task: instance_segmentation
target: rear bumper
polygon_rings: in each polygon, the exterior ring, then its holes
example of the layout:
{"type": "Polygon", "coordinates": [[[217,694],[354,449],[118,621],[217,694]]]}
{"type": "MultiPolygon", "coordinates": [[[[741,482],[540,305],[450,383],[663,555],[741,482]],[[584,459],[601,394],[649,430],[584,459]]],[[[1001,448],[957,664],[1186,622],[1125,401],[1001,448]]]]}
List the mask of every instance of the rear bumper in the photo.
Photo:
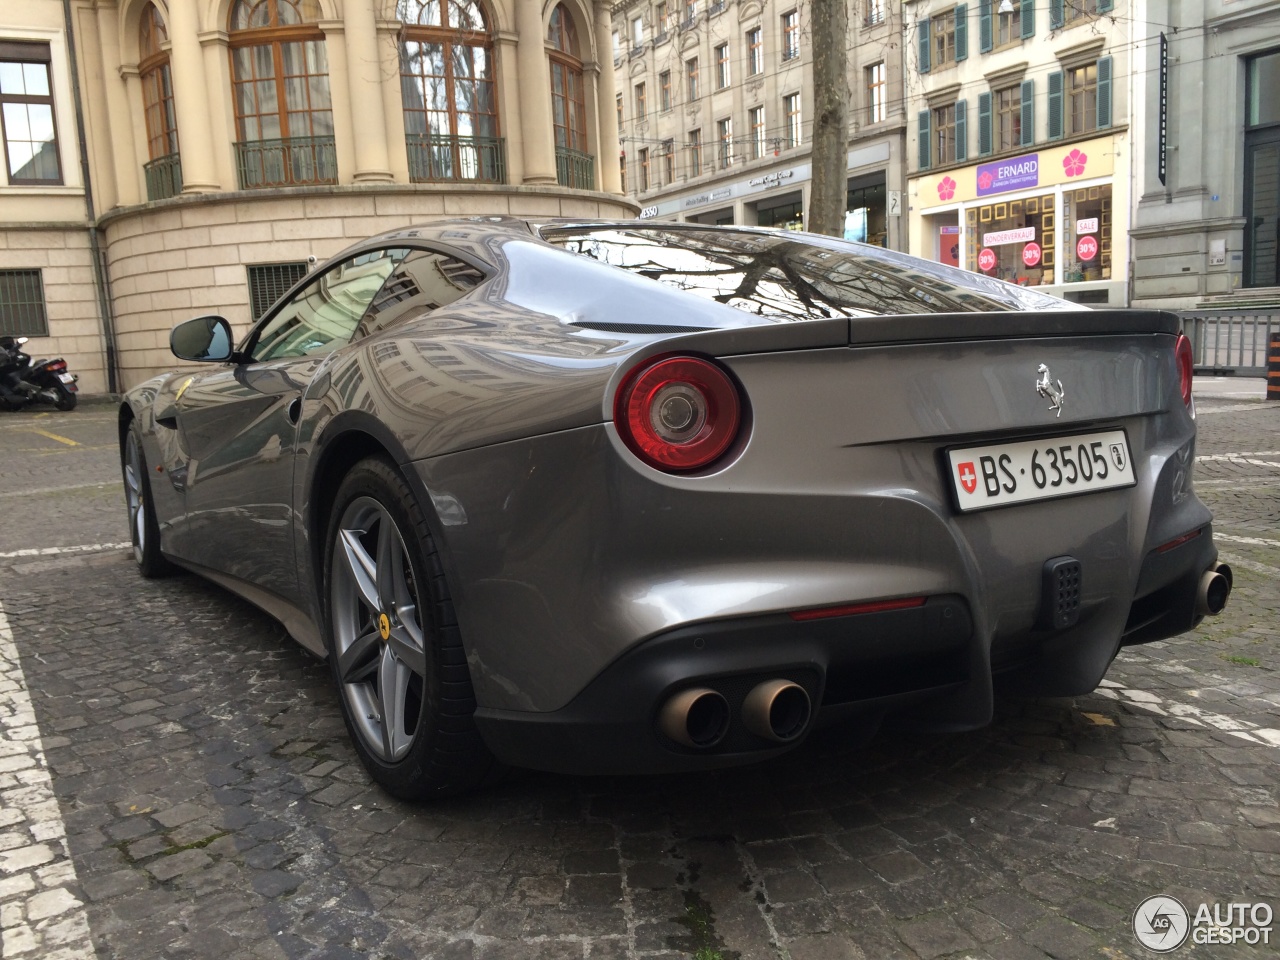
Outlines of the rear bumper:
{"type": "MultiPolygon", "coordinates": [[[[802,685],[818,711],[809,729],[860,715],[877,720],[883,713],[920,703],[913,715],[927,724],[954,728],[975,726],[975,701],[984,701],[989,717],[993,686],[990,640],[977,633],[967,600],[957,595],[933,596],[917,608],[798,622],[784,614],[730,619],[682,627],[642,642],[607,667],[565,707],[548,713],[478,708],[475,721],[490,750],[507,764],[575,775],[671,773],[725,767],[764,760],[795,748],[804,738],[780,746],[750,733],[742,722],[742,704],[749,690],[765,680],[785,679],[802,685]],[[709,749],[686,748],[660,733],[657,712],[672,695],[689,687],[708,687],[724,695],[730,707],[730,730],[721,743],[709,749]]],[[[1019,693],[1050,690],[1065,676],[1088,675],[1097,663],[1108,663],[1120,645],[1146,642],[1183,633],[1198,624],[1194,595],[1201,576],[1217,557],[1208,525],[1195,538],[1166,552],[1152,551],[1145,559],[1121,638],[1107,624],[1092,623],[1071,630],[1035,629],[1021,637],[1022,656],[1013,664],[996,664],[1002,686],[1019,693]]]]}
{"type": "Polygon", "coordinates": [[[734,765],[764,759],[793,748],[799,740],[780,747],[749,732],[741,722],[741,707],[747,693],[759,682],[780,677],[801,684],[819,710],[818,720],[859,711],[874,712],[918,698],[937,696],[968,684],[975,631],[966,602],[958,596],[933,597],[917,608],[798,622],[784,614],[727,620],[689,626],[657,636],[635,647],[604,670],[563,709],[542,713],[479,708],[475,715],[478,728],[493,753],[509,764],[572,774],[624,774],[674,772],[734,765]],[[707,686],[723,694],[730,704],[730,731],[719,745],[706,751],[684,748],[658,732],[657,712],[670,695],[690,686],[707,686]]]}

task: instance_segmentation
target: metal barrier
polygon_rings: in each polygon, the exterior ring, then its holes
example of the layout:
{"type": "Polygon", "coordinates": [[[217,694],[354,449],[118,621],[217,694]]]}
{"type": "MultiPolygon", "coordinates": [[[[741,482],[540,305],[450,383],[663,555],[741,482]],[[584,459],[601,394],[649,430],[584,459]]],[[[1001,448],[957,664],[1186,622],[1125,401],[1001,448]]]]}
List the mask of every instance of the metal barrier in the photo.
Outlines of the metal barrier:
{"type": "Polygon", "coordinates": [[[1185,311],[1181,313],[1183,330],[1192,343],[1194,368],[1197,372],[1227,374],[1252,377],[1265,377],[1267,373],[1268,346],[1273,333],[1280,333],[1280,307],[1260,310],[1221,310],[1185,311]]]}

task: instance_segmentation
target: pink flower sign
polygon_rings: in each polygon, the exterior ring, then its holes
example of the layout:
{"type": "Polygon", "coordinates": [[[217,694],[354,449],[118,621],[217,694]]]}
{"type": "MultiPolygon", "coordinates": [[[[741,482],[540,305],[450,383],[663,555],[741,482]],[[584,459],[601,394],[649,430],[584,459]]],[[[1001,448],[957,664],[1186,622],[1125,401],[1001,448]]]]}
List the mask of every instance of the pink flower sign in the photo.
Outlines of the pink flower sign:
{"type": "Polygon", "coordinates": [[[940,200],[945,201],[951,200],[955,194],[957,183],[949,176],[945,176],[937,185],[937,190],[940,200]]]}
{"type": "Polygon", "coordinates": [[[1088,158],[1087,155],[1078,149],[1073,149],[1067,156],[1063,158],[1063,165],[1065,172],[1068,177],[1074,177],[1082,175],[1085,171],[1088,158]]]}

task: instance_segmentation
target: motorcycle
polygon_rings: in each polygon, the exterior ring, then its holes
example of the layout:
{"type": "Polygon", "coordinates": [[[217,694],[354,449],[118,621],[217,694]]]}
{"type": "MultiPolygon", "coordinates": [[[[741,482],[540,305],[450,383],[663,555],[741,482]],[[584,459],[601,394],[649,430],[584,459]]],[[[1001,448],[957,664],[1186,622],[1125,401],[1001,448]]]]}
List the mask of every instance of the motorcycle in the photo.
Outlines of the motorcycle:
{"type": "Polygon", "coordinates": [[[67,372],[67,364],[63,358],[43,359],[32,364],[31,357],[20,350],[29,338],[0,337],[0,403],[12,411],[35,403],[48,403],[60,410],[69,411],[76,406],[78,377],[67,372]]]}

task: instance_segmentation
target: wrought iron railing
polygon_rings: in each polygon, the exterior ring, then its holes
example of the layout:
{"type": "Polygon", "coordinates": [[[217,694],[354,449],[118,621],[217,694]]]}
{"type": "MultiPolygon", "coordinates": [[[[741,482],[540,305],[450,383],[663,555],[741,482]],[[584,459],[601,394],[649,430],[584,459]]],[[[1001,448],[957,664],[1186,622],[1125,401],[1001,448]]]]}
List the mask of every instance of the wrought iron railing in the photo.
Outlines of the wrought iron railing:
{"type": "Polygon", "coordinates": [[[559,185],[574,189],[595,189],[594,164],[594,156],[582,152],[566,148],[557,147],[556,154],[557,178],[559,185]]]}
{"type": "Polygon", "coordinates": [[[154,160],[144,165],[144,170],[148,201],[156,201],[171,198],[181,193],[183,185],[180,155],[175,153],[154,160]]]}
{"type": "Polygon", "coordinates": [[[720,13],[726,8],[726,4],[725,0],[718,0],[720,1],[711,4],[708,9],[708,16],[714,16],[720,13]]]}
{"type": "Polygon", "coordinates": [[[464,181],[498,183],[507,183],[505,139],[497,137],[481,137],[411,134],[406,137],[411,182],[445,182],[464,181]]]}
{"type": "Polygon", "coordinates": [[[332,136],[322,137],[298,137],[286,139],[248,141],[234,143],[240,189],[316,184],[337,184],[337,171],[335,142],[332,136]]]}

